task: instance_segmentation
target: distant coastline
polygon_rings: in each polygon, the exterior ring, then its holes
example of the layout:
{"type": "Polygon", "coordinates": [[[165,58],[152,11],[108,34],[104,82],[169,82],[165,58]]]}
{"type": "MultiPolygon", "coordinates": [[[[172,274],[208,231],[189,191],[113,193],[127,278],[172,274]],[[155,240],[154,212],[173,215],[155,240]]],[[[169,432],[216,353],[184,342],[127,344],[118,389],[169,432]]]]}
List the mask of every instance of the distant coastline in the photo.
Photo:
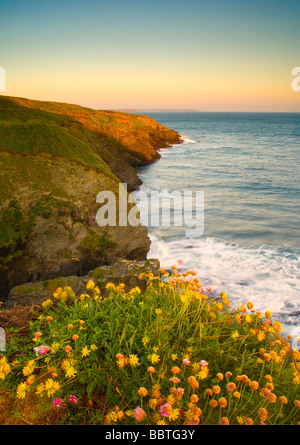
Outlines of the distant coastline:
{"type": "Polygon", "coordinates": [[[132,114],[133,113],[141,113],[164,112],[168,113],[177,112],[196,112],[194,113],[202,112],[202,110],[196,109],[160,109],[156,108],[150,109],[152,108],[149,108],[145,109],[113,109],[110,111],[119,111],[128,113],[132,114]]]}

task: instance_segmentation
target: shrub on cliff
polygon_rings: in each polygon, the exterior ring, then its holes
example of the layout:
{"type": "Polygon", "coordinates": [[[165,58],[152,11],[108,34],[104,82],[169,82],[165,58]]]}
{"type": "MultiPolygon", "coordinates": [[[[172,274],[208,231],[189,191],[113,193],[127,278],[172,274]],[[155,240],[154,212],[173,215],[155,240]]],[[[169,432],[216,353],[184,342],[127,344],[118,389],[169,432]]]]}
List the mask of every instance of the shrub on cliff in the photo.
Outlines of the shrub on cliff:
{"type": "Polygon", "coordinates": [[[127,424],[262,424],[297,424],[300,420],[300,352],[291,349],[288,339],[282,338],[280,322],[274,321],[269,310],[264,315],[253,309],[251,302],[232,309],[226,293],[221,293],[217,299],[209,298],[210,289],[204,289],[192,270],[180,274],[175,266],[171,277],[162,269],[160,278],[147,273],[148,287],[143,294],[138,287],[126,293],[123,285],[106,284],[111,293],[104,299],[93,281],[89,281],[85,293],[76,296],[71,288],[59,288],[54,294],[57,304],[48,299],[43,304],[43,311],[37,321],[31,323],[29,339],[12,335],[5,354],[0,360],[0,379],[3,395],[6,390],[15,398],[12,410],[20,423],[127,424]]]}

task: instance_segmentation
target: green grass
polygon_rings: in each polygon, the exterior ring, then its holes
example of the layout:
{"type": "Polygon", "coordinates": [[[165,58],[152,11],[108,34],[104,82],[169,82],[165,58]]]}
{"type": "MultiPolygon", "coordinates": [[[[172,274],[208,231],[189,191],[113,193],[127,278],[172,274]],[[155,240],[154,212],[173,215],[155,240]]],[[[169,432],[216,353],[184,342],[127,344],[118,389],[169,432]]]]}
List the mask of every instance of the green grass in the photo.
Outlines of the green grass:
{"type": "Polygon", "coordinates": [[[93,424],[134,425],[138,423],[172,425],[262,424],[300,424],[300,352],[291,349],[289,341],[280,334],[282,328],[269,311],[264,314],[254,310],[251,302],[232,308],[226,294],[222,292],[217,299],[211,299],[193,272],[187,271],[180,275],[175,268],[173,276],[166,283],[167,273],[161,269],[161,278],[150,273],[139,276],[149,282],[144,294],[137,288],[125,290],[123,284],[105,284],[109,295],[104,298],[99,290],[101,279],[87,282],[85,293],[76,296],[71,287],[60,287],[52,294],[57,305],[48,300],[42,304],[43,310],[36,321],[31,323],[29,337],[16,337],[11,332],[6,353],[0,361],[0,383],[3,389],[0,395],[8,391],[15,398],[14,414],[18,417],[22,411],[21,423],[74,424],[93,424]],[[49,349],[36,357],[32,348],[47,345],[49,349]],[[77,398],[70,402],[70,396],[77,398]]]}
{"type": "Polygon", "coordinates": [[[98,153],[101,149],[100,142],[95,139],[95,134],[71,117],[64,115],[37,109],[25,107],[0,96],[0,151],[7,151],[11,153],[30,154],[48,153],[52,155],[66,158],[77,163],[104,173],[111,178],[118,182],[118,178],[114,175],[98,153]]]}

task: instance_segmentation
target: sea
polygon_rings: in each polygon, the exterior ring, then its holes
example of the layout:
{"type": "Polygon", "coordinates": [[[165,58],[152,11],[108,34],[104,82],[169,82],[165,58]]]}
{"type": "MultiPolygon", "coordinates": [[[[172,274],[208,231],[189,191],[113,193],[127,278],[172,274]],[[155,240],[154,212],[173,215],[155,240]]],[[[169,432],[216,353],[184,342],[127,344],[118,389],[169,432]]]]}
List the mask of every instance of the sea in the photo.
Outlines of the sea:
{"type": "MultiPolygon", "coordinates": [[[[293,335],[292,345],[298,348],[296,338],[300,336],[300,113],[169,112],[142,113],[152,117],[159,123],[179,132],[183,143],[159,150],[161,158],[153,164],[137,168],[137,172],[143,183],[134,194],[143,222],[148,228],[152,246],[147,258],[158,258],[163,268],[168,269],[180,259],[179,272],[189,269],[196,270],[202,286],[211,286],[211,297],[218,296],[222,291],[227,293],[232,307],[251,301],[255,310],[272,310],[273,318],[281,322],[284,334],[293,335]],[[198,195],[202,197],[202,209],[203,227],[201,234],[187,232],[187,227],[175,225],[174,214],[169,224],[157,224],[152,212],[161,212],[161,207],[150,208],[151,196],[168,196],[175,192],[183,197],[185,193],[192,197],[190,213],[196,216],[198,195]]],[[[182,212],[187,212],[188,201],[182,212]]]]}

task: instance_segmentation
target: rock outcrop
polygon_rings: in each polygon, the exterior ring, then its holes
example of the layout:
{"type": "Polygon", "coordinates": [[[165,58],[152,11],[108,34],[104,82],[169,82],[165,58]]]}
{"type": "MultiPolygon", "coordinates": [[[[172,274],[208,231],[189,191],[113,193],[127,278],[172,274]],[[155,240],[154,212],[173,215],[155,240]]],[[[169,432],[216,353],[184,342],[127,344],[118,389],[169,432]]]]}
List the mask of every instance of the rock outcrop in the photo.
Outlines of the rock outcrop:
{"type": "MultiPolygon", "coordinates": [[[[84,276],[91,270],[97,267],[111,264],[120,259],[145,260],[150,247],[150,241],[146,228],[142,226],[121,225],[100,227],[94,219],[100,206],[95,200],[100,191],[110,191],[114,193],[118,205],[120,181],[127,183],[129,192],[137,188],[141,182],[132,166],[152,162],[159,157],[157,149],[180,141],[177,132],[167,129],[150,118],[123,113],[92,110],[74,105],[35,101],[0,96],[0,296],[0,300],[5,301],[11,288],[30,282],[43,281],[65,276],[84,276]]],[[[127,211],[133,210],[130,204],[127,211]]]]}
{"type": "Polygon", "coordinates": [[[87,282],[91,280],[98,286],[104,298],[108,292],[104,286],[109,282],[113,283],[117,285],[121,283],[125,284],[125,293],[138,286],[142,292],[146,289],[146,280],[139,275],[143,273],[147,274],[150,272],[157,276],[160,265],[158,260],[154,259],[149,259],[144,261],[140,260],[121,260],[113,264],[105,266],[101,266],[91,271],[85,276],[75,276],[59,277],[55,279],[39,282],[26,283],[22,285],[17,286],[10,291],[8,299],[4,304],[4,309],[10,309],[16,306],[26,306],[39,305],[45,300],[50,299],[55,303],[54,293],[58,287],[70,286],[77,296],[85,292],[87,282]]]}

